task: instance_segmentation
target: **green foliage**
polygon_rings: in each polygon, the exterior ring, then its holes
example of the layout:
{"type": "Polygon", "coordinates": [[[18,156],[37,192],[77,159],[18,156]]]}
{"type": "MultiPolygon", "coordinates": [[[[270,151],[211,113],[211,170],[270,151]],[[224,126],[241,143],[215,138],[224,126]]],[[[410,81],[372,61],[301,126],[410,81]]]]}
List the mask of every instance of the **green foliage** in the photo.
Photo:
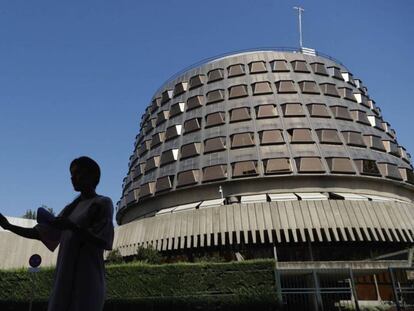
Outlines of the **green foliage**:
{"type": "MultiPolygon", "coordinates": [[[[115,306],[107,310],[134,310],[139,307],[155,309],[180,310],[184,307],[190,310],[196,309],[201,310],[224,310],[228,306],[236,306],[237,311],[239,306],[263,306],[276,305],[276,292],[273,269],[275,263],[269,259],[252,261],[221,263],[186,263],[155,265],[139,262],[107,265],[106,269],[107,287],[107,306],[115,306]]],[[[44,269],[40,272],[33,274],[33,281],[31,281],[29,272],[23,270],[7,271],[0,271],[0,307],[8,302],[19,303],[27,302],[31,290],[35,287],[35,302],[46,302],[49,296],[53,278],[53,269],[44,269]]]]}
{"type": "Polygon", "coordinates": [[[141,261],[150,264],[160,264],[162,260],[162,256],[161,253],[153,248],[152,245],[150,245],[146,247],[140,245],[137,249],[137,253],[134,257],[134,260],[141,261]]]}
{"type": "MultiPolygon", "coordinates": [[[[28,209],[22,217],[23,218],[28,219],[32,219],[36,220],[37,214],[37,209],[35,210],[28,209]]],[[[45,205],[42,205],[38,208],[43,208],[47,210],[52,214],[55,215],[53,208],[50,208],[45,205]]]]}
{"type": "Polygon", "coordinates": [[[106,261],[109,264],[119,264],[123,262],[124,262],[123,258],[119,250],[117,249],[113,249],[115,250],[110,251],[107,256],[106,261]]]}

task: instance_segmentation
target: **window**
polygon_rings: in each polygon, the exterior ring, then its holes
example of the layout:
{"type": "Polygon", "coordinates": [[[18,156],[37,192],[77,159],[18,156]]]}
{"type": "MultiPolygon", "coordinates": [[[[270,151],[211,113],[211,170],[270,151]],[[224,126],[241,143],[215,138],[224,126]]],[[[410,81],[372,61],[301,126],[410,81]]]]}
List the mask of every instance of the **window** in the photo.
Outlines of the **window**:
{"type": "Polygon", "coordinates": [[[368,119],[365,111],[361,110],[352,110],[350,111],[352,118],[353,116],[354,121],[367,125],[371,125],[371,124],[368,119]]]}
{"type": "Polygon", "coordinates": [[[207,103],[209,104],[221,101],[225,100],[224,99],[224,90],[220,89],[212,91],[211,91],[206,94],[207,98],[207,103]]]}
{"type": "Polygon", "coordinates": [[[162,93],[161,100],[161,105],[162,105],[168,102],[172,97],[173,91],[171,90],[166,90],[162,93]]]}
{"type": "Polygon", "coordinates": [[[158,167],[159,167],[160,161],[160,157],[158,156],[154,156],[154,157],[147,159],[145,169],[146,174],[147,172],[152,170],[158,167]]]}
{"type": "Polygon", "coordinates": [[[190,79],[189,84],[189,90],[197,88],[203,85],[204,84],[206,80],[206,76],[202,74],[200,74],[195,76],[194,76],[190,79]]]}
{"type": "Polygon", "coordinates": [[[135,169],[132,177],[133,177],[134,180],[140,176],[145,172],[145,162],[143,163],[139,163],[139,164],[135,166],[135,169]]]}
{"type": "Polygon", "coordinates": [[[414,184],[414,174],[412,170],[407,168],[399,168],[399,171],[404,181],[408,182],[409,183],[414,184]]]}
{"type": "Polygon", "coordinates": [[[243,107],[239,108],[236,108],[231,110],[230,113],[230,122],[237,122],[241,121],[250,120],[251,118],[250,113],[250,109],[247,107],[243,107]]]}
{"type": "Polygon", "coordinates": [[[206,115],[206,123],[205,127],[211,127],[221,125],[225,123],[225,116],[224,112],[217,112],[213,113],[206,115]]]}
{"type": "Polygon", "coordinates": [[[224,137],[214,137],[216,138],[211,138],[204,141],[204,153],[208,153],[221,151],[226,149],[226,138],[224,137]]]}
{"type": "Polygon", "coordinates": [[[238,134],[233,134],[231,137],[231,148],[238,148],[249,147],[254,146],[254,138],[253,133],[240,133],[238,134]]]}
{"type": "Polygon", "coordinates": [[[308,104],[307,107],[309,111],[309,113],[311,117],[315,117],[330,118],[329,112],[328,111],[326,105],[322,104],[308,104]]]}
{"type": "Polygon", "coordinates": [[[251,176],[258,175],[257,166],[257,161],[244,161],[240,162],[237,162],[232,164],[232,168],[233,172],[232,176],[235,177],[246,177],[251,176]]]}
{"type": "Polygon", "coordinates": [[[366,145],[372,149],[373,149],[381,151],[385,151],[385,149],[381,139],[381,137],[373,135],[364,135],[364,140],[366,145]]]}
{"type": "Polygon", "coordinates": [[[211,166],[203,168],[203,182],[213,181],[218,180],[226,179],[227,177],[227,166],[225,165],[214,165],[216,166],[211,166]]]}
{"type": "Polygon", "coordinates": [[[327,83],[321,83],[320,86],[324,95],[336,97],[340,97],[339,96],[337,89],[336,90],[335,84],[327,83]]]}
{"type": "Polygon", "coordinates": [[[332,77],[343,81],[343,79],[340,68],[339,67],[331,66],[333,67],[328,67],[328,71],[329,73],[332,77]]]}
{"type": "Polygon", "coordinates": [[[259,131],[260,143],[262,145],[282,144],[284,144],[284,140],[283,135],[281,130],[265,130],[260,132],[259,131]]]}
{"type": "Polygon", "coordinates": [[[297,93],[296,88],[295,90],[294,82],[291,80],[281,80],[276,82],[277,92],[280,93],[297,93]]]}
{"type": "Polygon", "coordinates": [[[199,170],[187,170],[189,171],[185,171],[178,173],[177,182],[177,187],[179,187],[191,185],[196,184],[199,182],[200,178],[200,174],[199,170]]]}
{"type": "Polygon", "coordinates": [[[251,74],[259,73],[263,73],[267,72],[266,65],[267,64],[263,61],[256,61],[249,63],[249,70],[251,74]]]}
{"type": "Polygon", "coordinates": [[[316,130],[320,143],[331,144],[342,144],[337,132],[335,129],[318,129],[320,130],[316,130]]]}
{"type": "Polygon", "coordinates": [[[299,103],[285,103],[287,104],[282,104],[282,110],[285,117],[304,117],[305,115],[302,105],[299,103]]]}
{"type": "Polygon", "coordinates": [[[314,73],[317,74],[327,76],[328,74],[325,67],[323,63],[322,63],[314,62],[316,63],[311,63],[310,65],[314,73]]]}
{"type": "Polygon", "coordinates": [[[144,154],[150,149],[151,145],[151,140],[147,140],[143,142],[138,149],[138,153],[140,157],[141,156],[144,154]]]}
{"type": "Polygon", "coordinates": [[[179,82],[181,83],[177,83],[174,88],[174,97],[175,97],[182,94],[187,91],[188,87],[188,83],[186,82],[179,82]]]}
{"type": "Polygon", "coordinates": [[[208,83],[224,79],[224,70],[220,68],[216,69],[215,69],[208,72],[208,83]]]}
{"type": "Polygon", "coordinates": [[[344,137],[347,144],[347,145],[361,147],[366,147],[364,140],[361,133],[360,132],[348,131],[343,131],[342,133],[344,137]]]}
{"type": "Polygon", "coordinates": [[[247,85],[241,84],[243,85],[236,85],[229,88],[229,99],[244,97],[248,96],[247,85]]]}
{"type": "Polygon", "coordinates": [[[347,72],[341,72],[343,79],[350,84],[354,86],[355,86],[355,83],[353,79],[353,75],[351,73],[347,72]]]}
{"type": "Polygon", "coordinates": [[[331,158],[326,158],[326,161],[328,165],[329,169],[331,173],[350,174],[354,174],[355,172],[352,166],[351,160],[349,158],[333,157],[331,158]]]}
{"type": "Polygon", "coordinates": [[[331,109],[335,118],[337,119],[348,120],[353,120],[349,112],[346,107],[342,106],[331,106],[331,109]]]}
{"type": "Polygon", "coordinates": [[[236,65],[232,65],[227,68],[228,72],[228,76],[229,78],[232,77],[243,75],[245,74],[245,69],[243,64],[234,64],[236,65]]]}
{"type": "Polygon", "coordinates": [[[268,159],[264,161],[264,167],[265,173],[266,175],[273,174],[282,174],[291,173],[292,169],[291,168],[290,160],[287,158],[277,158],[275,159],[268,159]]]}
{"type": "Polygon", "coordinates": [[[256,107],[256,118],[258,119],[267,118],[271,118],[278,117],[278,113],[276,108],[275,105],[271,104],[266,104],[268,105],[260,105],[256,107]]]}
{"type": "Polygon", "coordinates": [[[273,92],[271,88],[270,82],[266,81],[260,81],[262,82],[257,82],[252,84],[253,95],[259,95],[272,94],[273,92]]]}
{"type": "Polygon", "coordinates": [[[151,110],[152,114],[154,112],[160,107],[161,103],[161,97],[159,97],[154,99],[153,99],[150,110],[151,110]]]}
{"type": "Polygon", "coordinates": [[[161,132],[154,134],[152,137],[151,144],[151,148],[155,148],[153,147],[157,146],[163,142],[165,138],[165,132],[161,132]]]}
{"type": "Polygon", "coordinates": [[[376,163],[375,160],[363,159],[358,159],[354,160],[354,162],[356,165],[359,173],[364,175],[368,175],[379,176],[381,175],[376,163]]]}
{"type": "Polygon", "coordinates": [[[169,111],[165,110],[164,111],[160,111],[157,115],[156,124],[158,125],[166,121],[169,117],[169,111]]]}
{"type": "Polygon", "coordinates": [[[203,96],[199,95],[195,95],[197,96],[190,97],[187,101],[187,111],[200,107],[203,105],[203,96]]]}
{"type": "Polygon", "coordinates": [[[351,101],[356,102],[356,99],[353,93],[352,89],[345,87],[342,87],[338,88],[340,95],[343,98],[351,101]]]}
{"type": "Polygon", "coordinates": [[[298,172],[301,173],[321,173],[325,172],[325,170],[322,165],[321,159],[317,157],[300,157],[302,158],[297,158],[295,159],[298,172]]]}
{"type": "Polygon", "coordinates": [[[310,72],[308,68],[307,69],[306,61],[302,60],[294,60],[296,61],[292,61],[291,63],[294,71],[297,72],[309,73],[310,72]]]}
{"type": "Polygon", "coordinates": [[[182,129],[182,125],[174,125],[169,127],[168,126],[166,133],[166,138],[164,139],[168,140],[176,137],[180,135],[181,135],[182,129]]]}
{"type": "Polygon", "coordinates": [[[197,131],[201,129],[201,118],[194,118],[192,119],[186,120],[184,123],[184,133],[186,134],[192,132],[197,131]]]}
{"type": "Polygon", "coordinates": [[[150,133],[154,128],[156,125],[156,118],[153,118],[149,120],[146,123],[145,128],[144,130],[146,134],[150,133]]]}
{"type": "Polygon", "coordinates": [[[155,192],[159,192],[169,190],[172,188],[173,184],[173,176],[163,176],[165,177],[158,178],[156,182],[155,188],[156,188],[155,192]]]}
{"type": "Polygon", "coordinates": [[[293,129],[287,130],[291,138],[291,143],[314,143],[313,138],[312,140],[311,130],[309,129],[299,128],[297,128],[293,129]]]}
{"type": "Polygon", "coordinates": [[[170,116],[171,118],[184,112],[185,103],[181,102],[175,104],[170,107],[170,116]]]}
{"type": "Polygon", "coordinates": [[[194,142],[192,143],[186,144],[181,147],[181,159],[197,156],[201,153],[201,144],[198,142],[194,142]]]}
{"type": "Polygon", "coordinates": [[[270,63],[271,64],[271,68],[273,72],[288,72],[290,71],[287,65],[287,61],[285,60],[275,60],[270,63]]]}
{"type": "Polygon", "coordinates": [[[141,198],[154,194],[155,188],[155,182],[151,182],[141,185],[140,190],[140,196],[141,198]]]}
{"type": "Polygon", "coordinates": [[[401,156],[400,151],[397,144],[394,142],[390,140],[382,140],[383,144],[386,151],[387,152],[398,157],[400,157],[401,156]]]}
{"type": "Polygon", "coordinates": [[[368,115],[370,116],[367,116],[368,121],[369,121],[371,126],[378,129],[382,131],[384,131],[383,122],[383,120],[373,115],[368,115]]]}
{"type": "Polygon", "coordinates": [[[372,106],[373,102],[370,103],[369,100],[370,99],[359,91],[358,91],[353,94],[355,98],[356,102],[366,107],[371,109],[373,108],[372,106]]]}
{"type": "Polygon", "coordinates": [[[299,82],[299,86],[300,88],[302,93],[309,94],[320,94],[320,92],[315,81],[301,81],[299,82]]]}
{"type": "Polygon", "coordinates": [[[397,165],[390,163],[378,163],[378,167],[381,174],[387,178],[398,180],[402,180],[402,177],[398,169],[397,165]]]}
{"type": "Polygon", "coordinates": [[[161,166],[177,161],[178,157],[178,149],[169,149],[171,150],[164,151],[161,156],[161,166]]]}

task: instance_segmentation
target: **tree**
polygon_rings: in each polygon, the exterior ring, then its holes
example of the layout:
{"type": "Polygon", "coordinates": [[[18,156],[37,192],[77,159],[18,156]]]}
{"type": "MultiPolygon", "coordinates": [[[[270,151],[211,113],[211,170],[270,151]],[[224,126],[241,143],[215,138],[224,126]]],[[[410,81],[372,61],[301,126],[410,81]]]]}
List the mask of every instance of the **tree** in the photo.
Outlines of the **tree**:
{"type": "MultiPolygon", "coordinates": [[[[35,220],[37,216],[37,208],[36,210],[28,209],[22,217],[22,218],[29,219],[33,219],[35,220]]],[[[51,214],[55,215],[53,208],[49,208],[49,207],[43,204],[38,208],[43,208],[50,212],[51,214]]]]}

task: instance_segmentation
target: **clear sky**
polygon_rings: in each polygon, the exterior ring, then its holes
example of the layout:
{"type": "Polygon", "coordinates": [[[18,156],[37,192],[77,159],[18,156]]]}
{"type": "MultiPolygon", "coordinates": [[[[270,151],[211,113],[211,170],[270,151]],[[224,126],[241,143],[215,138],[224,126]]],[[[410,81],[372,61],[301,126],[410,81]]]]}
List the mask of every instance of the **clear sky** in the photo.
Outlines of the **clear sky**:
{"type": "Polygon", "coordinates": [[[371,96],[382,110],[385,119],[396,129],[398,142],[414,153],[414,141],[412,137],[414,104],[412,100],[414,64],[414,1],[364,0],[296,0],[211,0],[207,1],[173,0],[75,0],[67,1],[45,0],[0,0],[0,211],[9,216],[20,216],[28,209],[32,209],[44,204],[58,211],[75,197],[70,181],[68,167],[71,160],[81,155],[88,155],[99,161],[103,173],[98,192],[110,196],[115,203],[120,198],[122,178],[126,175],[128,160],[133,150],[134,139],[139,130],[140,117],[155,91],[174,73],[205,58],[236,50],[261,47],[298,47],[297,16],[292,7],[299,4],[304,7],[304,45],[337,58],[365,83],[371,96]]]}

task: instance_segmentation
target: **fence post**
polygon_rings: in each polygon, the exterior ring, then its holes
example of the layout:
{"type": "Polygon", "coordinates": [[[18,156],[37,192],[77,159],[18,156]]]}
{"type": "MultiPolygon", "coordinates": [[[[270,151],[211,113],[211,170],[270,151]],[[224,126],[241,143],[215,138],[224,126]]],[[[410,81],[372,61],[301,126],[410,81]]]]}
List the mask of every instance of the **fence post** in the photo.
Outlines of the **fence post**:
{"type": "Polygon", "coordinates": [[[282,290],[281,285],[281,281],[280,274],[278,268],[278,262],[276,246],[274,244],[273,248],[274,258],[275,262],[274,269],[275,282],[277,294],[278,303],[281,305],[283,304],[282,290]]]}
{"type": "Polygon", "coordinates": [[[318,276],[315,269],[312,269],[313,275],[314,283],[316,298],[318,306],[318,310],[322,311],[324,310],[323,306],[323,302],[321,294],[320,289],[319,283],[318,276]]]}
{"type": "Polygon", "coordinates": [[[353,272],[352,268],[349,268],[349,273],[350,277],[351,287],[352,294],[354,298],[355,308],[356,311],[360,311],[358,299],[357,294],[355,283],[353,272]]]}
{"type": "Polygon", "coordinates": [[[390,267],[388,268],[391,280],[393,292],[394,300],[395,300],[396,308],[397,311],[401,311],[401,308],[399,302],[398,295],[396,287],[395,280],[393,272],[393,269],[390,267]]]}

